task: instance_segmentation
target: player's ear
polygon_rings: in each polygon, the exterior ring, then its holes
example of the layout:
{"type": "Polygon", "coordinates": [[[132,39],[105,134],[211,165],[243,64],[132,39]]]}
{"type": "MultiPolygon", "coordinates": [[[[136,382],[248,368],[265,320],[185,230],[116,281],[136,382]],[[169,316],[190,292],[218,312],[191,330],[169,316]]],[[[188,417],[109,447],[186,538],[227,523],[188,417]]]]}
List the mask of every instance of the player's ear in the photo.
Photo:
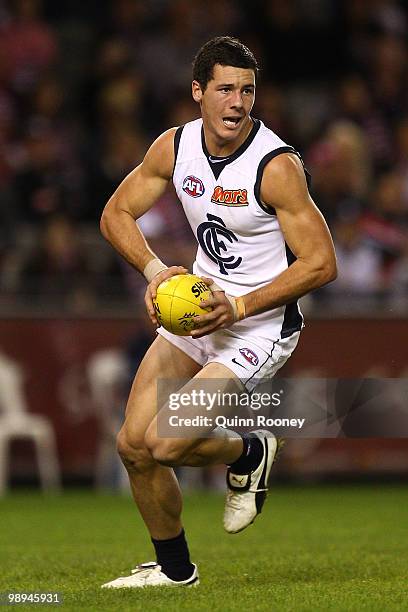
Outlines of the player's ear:
{"type": "Polygon", "coordinates": [[[202,97],[203,94],[200,83],[198,81],[194,80],[192,83],[192,96],[194,101],[200,104],[202,97]]]}

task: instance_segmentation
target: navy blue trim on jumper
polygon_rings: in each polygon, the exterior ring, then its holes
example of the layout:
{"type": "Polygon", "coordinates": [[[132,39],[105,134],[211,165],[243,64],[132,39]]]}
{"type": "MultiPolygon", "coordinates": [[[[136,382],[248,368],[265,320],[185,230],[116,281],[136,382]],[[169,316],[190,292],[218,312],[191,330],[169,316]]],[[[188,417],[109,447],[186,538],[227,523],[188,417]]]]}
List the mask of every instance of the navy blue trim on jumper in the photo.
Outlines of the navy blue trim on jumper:
{"type": "MultiPolygon", "coordinates": [[[[285,309],[284,317],[282,325],[281,338],[286,338],[290,336],[294,333],[301,330],[303,325],[303,318],[299,310],[297,299],[296,301],[286,304],[285,309]]],[[[296,257],[285,242],[286,256],[287,262],[289,266],[296,261],[296,257]]]]}
{"type": "Polygon", "coordinates": [[[218,179],[222,171],[226,166],[234,161],[245,152],[253,141],[260,128],[261,124],[258,119],[252,118],[253,126],[250,133],[246,139],[235,152],[228,156],[223,157],[211,156],[208,151],[206,144],[203,125],[201,131],[202,148],[216,180],[218,179]]]}
{"type": "Polygon", "coordinates": [[[176,164],[177,158],[182,132],[184,128],[184,125],[178,127],[175,133],[174,140],[174,160],[172,176],[174,175],[174,172],[176,164]]]}
{"type": "Polygon", "coordinates": [[[273,216],[276,216],[276,210],[272,207],[267,206],[262,202],[260,193],[263,174],[266,165],[273,159],[279,155],[286,153],[294,154],[298,157],[302,164],[308,188],[310,188],[311,182],[311,176],[305,166],[301,156],[292,146],[282,146],[266,154],[259,163],[254,189],[255,198],[258,204],[263,211],[273,216]]]}
{"type": "Polygon", "coordinates": [[[260,191],[261,189],[261,184],[264,170],[266,166],[271,160],[280,155],[284,153],[288,153],[297,154],[294,148],[290,146],[284,146],[276,149],[266,154],[262,159],[259,164],[257,172],[256,179],[254,187],[254,192],[255,198],[258,204],[263,211],[271,215],[275,215],[276,217],[276,212],[274,208],[264,205],[261,199],[260,191]]]}

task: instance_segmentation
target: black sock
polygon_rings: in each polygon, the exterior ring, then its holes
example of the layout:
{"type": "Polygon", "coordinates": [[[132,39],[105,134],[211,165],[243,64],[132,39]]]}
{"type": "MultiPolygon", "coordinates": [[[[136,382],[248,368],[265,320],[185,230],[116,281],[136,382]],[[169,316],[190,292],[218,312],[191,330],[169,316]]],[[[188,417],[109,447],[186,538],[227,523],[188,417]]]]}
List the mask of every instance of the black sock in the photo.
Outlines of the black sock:
{"type": "Polygon", "coordinates": [[[179,535],[174,538],[163,540],[158,540],[151,538],[153,544],[156,552],[157,563],[161,566],[162,570],[171,580],[180,581],[186,580],[191,577],[194,571],[194,567],[190,560],[189,552],[183,529],[179,535]]]}
{"type": "Polygon", "coordinates": [[[232,464],[230,466],[231,471],[235,474],[243,475],[244,474],[248,474],[256,469],[259,465],[263,457],[264,452],[263,445],[260,439],[252,434],[240,434],[243,440],[243,451],[240,457],[232,464]]]}

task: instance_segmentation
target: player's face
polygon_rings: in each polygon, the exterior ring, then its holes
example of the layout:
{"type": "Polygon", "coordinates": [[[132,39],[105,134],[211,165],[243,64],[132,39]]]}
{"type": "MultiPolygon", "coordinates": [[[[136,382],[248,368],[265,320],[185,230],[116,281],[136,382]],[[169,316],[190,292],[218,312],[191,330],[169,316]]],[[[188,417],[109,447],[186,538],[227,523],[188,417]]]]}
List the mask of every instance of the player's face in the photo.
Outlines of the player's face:
{"type": "Polygon", "coordinates": [[[204,93],[197,81],[193,81],[192,88],[194,100],[200,104],[207,144],[207,148],[213,144],[217,148],[230,145],[239,146],[246,138],[252,125],[250,114],[255,98],[255,75],[253,70],[228,66],[222,66],[218,64],[214,66],[213,77],[208,83],[204,93]]]}

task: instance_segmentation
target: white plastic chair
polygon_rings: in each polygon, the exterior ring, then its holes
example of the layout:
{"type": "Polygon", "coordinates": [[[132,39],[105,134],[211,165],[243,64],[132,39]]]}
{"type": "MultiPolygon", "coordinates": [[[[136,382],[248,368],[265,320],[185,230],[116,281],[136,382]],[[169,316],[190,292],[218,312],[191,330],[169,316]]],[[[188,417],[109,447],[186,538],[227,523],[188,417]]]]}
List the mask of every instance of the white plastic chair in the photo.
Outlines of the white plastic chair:
{"type": "Polygon", "coordinates": [[[129,485],[127,473],[117,454],[116,447],[116,437],[123,419],[123,406],[125,399],[123,393],[123,387],[127,380],[127,373],[128,365],[123,352],[119,349],[113,348],[99,351],[92,355],[88,362],[87,371],[91,394],[95,407],[100,426],[100,435],[95,468],[95,486],[100,489],[109,488],[117,488],[128,491],[129,485]]]}
{"type": "Polygon", "coordinates": [[[23,369],[15,362],[0,352],[0,495],[6,491],[8,480],[9,444],[12,440],[24,438],[32,440],[35,446],[37,458],[40,481],[43,490],[58,490],[60,486],[60,471],[57,456],[54,430],[52,424],[45,416],[28,413],[23,387],[23,369]]]}

